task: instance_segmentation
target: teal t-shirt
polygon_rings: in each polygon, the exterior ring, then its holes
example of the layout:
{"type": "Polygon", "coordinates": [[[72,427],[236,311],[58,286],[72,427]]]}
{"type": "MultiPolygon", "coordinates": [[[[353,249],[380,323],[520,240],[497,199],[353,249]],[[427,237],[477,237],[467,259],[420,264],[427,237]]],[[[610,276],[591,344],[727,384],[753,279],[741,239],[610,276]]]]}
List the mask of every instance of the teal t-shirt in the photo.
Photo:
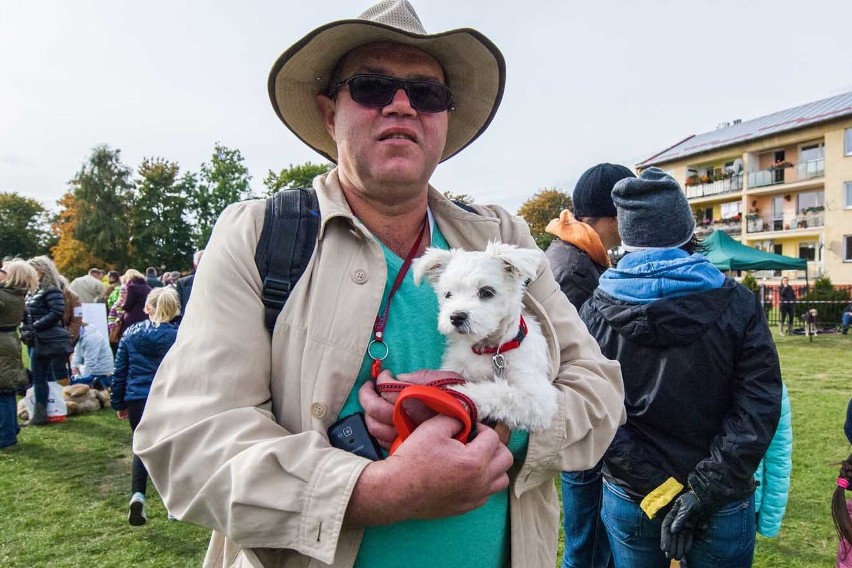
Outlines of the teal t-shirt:
{"type": "MultiPolygon", "coordinates": [[[[467,568],[499,568],[509,565],[509,521],[508,490],[494,495],[480,508],[459,516],[433,520],[411,520],[384,526],[368,527],[365,531],[355,566],[359,568],[453,568],[463,566],[467,568]]],[[[392,299],[385,330],[385,341],[390,349],[381,366],[396,375],[421,369],[439,369],[445,348],[446,340],[437,330],[438,301],[434,291],[427,281],[415,286],[410,270],[392,299]]],[[[366,354],[356,382],[339,415],[343,417],[363,410],[358,401],[357,393],[362,384],[370,378],[371,358],[366,354]]],[[[388,275],[382,303],[383,307],[403,260],[383,246],[388,275]]],[[[512,433],[509,447],[517,459],[523,459],[528,441],[528,432],[518,431],[512,433]]],[[[433,228],[431,246],[449,249],[446,241],[435,224],[433,228]]]]}

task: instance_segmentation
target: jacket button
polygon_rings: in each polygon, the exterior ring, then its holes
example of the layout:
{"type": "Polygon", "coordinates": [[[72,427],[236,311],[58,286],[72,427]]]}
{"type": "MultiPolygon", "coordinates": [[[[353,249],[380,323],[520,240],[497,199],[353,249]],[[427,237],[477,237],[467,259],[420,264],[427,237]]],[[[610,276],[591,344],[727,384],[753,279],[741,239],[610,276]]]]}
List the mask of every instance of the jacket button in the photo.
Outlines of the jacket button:
{"type": "Polygon", "coordinates": [[[359,284],[364,284],[367,280],[367,272],[362,269],[357,269],[353,272],[352,277],[353,281],[359,284]]]}
{"type": "Polygon", "coordinates": [[[327,405],[320,403],[316,402],[311,405],[311,413],[313,417],[321,419],[325,417],[327,413],[327,405]]]}

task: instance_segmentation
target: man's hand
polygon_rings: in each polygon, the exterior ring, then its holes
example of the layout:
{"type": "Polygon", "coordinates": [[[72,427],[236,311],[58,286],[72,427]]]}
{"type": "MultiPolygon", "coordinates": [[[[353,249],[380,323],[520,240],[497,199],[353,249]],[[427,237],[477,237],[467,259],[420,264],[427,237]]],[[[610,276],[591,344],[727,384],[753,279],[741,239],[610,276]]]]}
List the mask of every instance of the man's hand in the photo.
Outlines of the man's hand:
{"type": "Polygon", "coordinates": [[[128,412],[127,408],[122,410],[117,410],[116,413],[117,418],[121,420],[126,420],[128,417],[128,412]]]}
{"type": "Polygon", "coordinates": [[[666,554],[667,558],[681,560],[691,547],[696,533],[706,528],[705,521],[708,516],[694,492],[689,491],[679,496],[675,501],[663,521],[661,532],[661,548],[666,554]]]}
{"type": "MultiPolygon", "coordinates": [[[[395,379],[389,371],[385,370],[379,374],[375,384],[371,381],[366,381],[359,391],[359,401],[364,410],[368,430],[379,442],[382,447],[388,450],[398,434],[393,425],[393,408],[399,393],[393,392],[387,392],[380,395],[375,391],[376,384],[383,384],[401,382],[412,384],[426,384],[434,380],[451,377],[462,379],[459,374],[447,371],[423,370],[401,375],[395,379]]],[[[406,412],[415,424],[419,424],[437,414],[420,401],[410,400],[404,403],[406,412]]]]}
{"type": "Polygon", "coordinates": [[[395,454],[384,460],[372,463],[365,468],[354,489],[347,511],[347,520],[362,525],[385,524],[413,518],[425,519],[459,515],[479,507],[492,495],[507,488],[509,484],[507,470],[513,465],[513,457],[493,429],[481,424],[477,425],[479,435],[467,445],[451,438],[461,429],[461,423],[454,419],[441,415],[425,420],[397,450],[395,454]]]}

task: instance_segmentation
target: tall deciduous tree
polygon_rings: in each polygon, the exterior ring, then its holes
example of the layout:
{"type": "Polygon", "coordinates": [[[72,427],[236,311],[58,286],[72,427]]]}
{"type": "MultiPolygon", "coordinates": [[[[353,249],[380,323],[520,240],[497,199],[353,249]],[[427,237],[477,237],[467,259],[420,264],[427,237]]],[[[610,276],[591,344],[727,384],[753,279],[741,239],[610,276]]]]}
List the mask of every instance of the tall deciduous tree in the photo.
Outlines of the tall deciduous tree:
{"type": "Polygon", "coordinates": [[[58,237],[57,244],[51,248],[50,253],[59,271],[70,279],[83,275],[92,267],[100,267],[104,269],[114,269],[117,265],[106,262],[92,253],[88,248],[86,244],[76,239],[75,234],[79,216],[78,205],[73,193],[69,191],[63,195],[57,203],[61,208],[52,226],[53,231],[58,237]]]}
{"type": "Polygon", "coordinates": [[[93,254],[111,264],[122,267],[127,265],[128,255],[128,215],[131,204],[133,187],[130,168],[122,163],[119,150],[103,145],[95,148],[85,164],[69,183],[76,201],[77,211],[77,220],[74,233],[74,238],[84,243],[93,254]]]}
{"type": "Polygon", "coordinates": [[[216,142],[210,162],[201,165],[200,180],[189,196],[189,205],[192,212],[195,230],[194,239],[197,248],[204,248],[217,218],[227,205],[252,197],[249,182],[251,178],[240,151],[236,149],[230,149],[216,142]]]}
{"type": "Polygon", "coordinates": [[[571,209],[573,205],[570,195],[556,188],[546,188],[541,190],[521,205],[518,214],[528,223],[532,235],[539,247],[544,250],[548,247],[554,236],[545,232],[546,225],[553,219],[557,218],[563,209],[571,209]]]}
{"type": "Polygon", "coordinates": [[[16,192],[0,192],[0,255],[5,256],[18,256],[26,258],[46,253],[52,238],[49,228],[48,213],[42,204],[34,199],[20,195],[16,192]]]}
{"type": "Polygon", "coordinates": [[[178,175],[180,169],[177,163],[158,158],[146,158],[139,167],[137,173],[136,190],[130,215],[130,264],[141,270],[150,265],[158,267],[161,271],[167,269],[183,269],[191,267],[193,249],[191,229],[184,219],[188,200],[178,175]]]}
{"type": "Polygon", "coordinates": [[[323,164],[314,164],[309,162],[294,166],[292,164],[287,168],[282,169],[278,174],[269,169],[267,176],[262,180],[267,190],[267,194],[271,195],[283,189],[304,188],[308,188],[312,187],[312,181],[318,175],[324,174],[331,170],[333,165],[329,163],[323,164]]]}

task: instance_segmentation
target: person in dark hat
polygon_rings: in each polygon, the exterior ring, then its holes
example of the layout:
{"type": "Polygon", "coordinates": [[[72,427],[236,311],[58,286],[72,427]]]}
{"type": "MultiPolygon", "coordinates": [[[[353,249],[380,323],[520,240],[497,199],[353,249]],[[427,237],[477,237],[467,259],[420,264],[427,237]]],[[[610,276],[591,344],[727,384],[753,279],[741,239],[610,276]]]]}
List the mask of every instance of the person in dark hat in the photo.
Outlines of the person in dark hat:
{"type": "Polygon", "coordinates": [[[627,422],[621,426],[603,459],[604,488],[601,513],[616,566],[665,566],[668,558],[686,558],[689,567],[751,567],[755,530],[754,473],[768,447],[779,422],[782,391],[780,365],[763,310],[750,290],[719,272],[703,255],[694,253],[701,244],[694,236],[694,219],[684,193],[676,181],[660,169],[648,168],[638,177],[616,182],[612,194],[625,256],[602,275],[598,287],[579,313],[606,356],[620,361],[624,375],[627,422]]]}
{"type": "Polygon", "coordinates": [[[477,424],[477,436],[465,443],[453,439],[465,418],[422,413],[418,425],[389,458],[374,461],[331,445],[327,431],[340,419],[351,419],[349,435],[370,433],[385,449],[397,437],[393,419],[397,392],[377,393],[377,384],[394,388],[448,377],[440,368],[445,343],[437,328],[437,294],[430,284],[416,285],[406,267],[429,247],[483,250],[492,239],[534,249],[527,224],[498,206],[473,206],[473,212],[460,208],[429,184],[434,170],[482,135],[496,113],[504,90],[505,62],[499,50],[480,32],[466,28],[430,35],[406,0],[383,0],[357,17],[320,26],[286,50],[273,65],[267,85],[275,113],[296,136],[337,166],[312,181],[319,205],[319,230],[312,257],[269,333],[264,323],[263,285],[254,259],[266,208],[263,199],[232,204],[217,221],[193,283],[192,299],[177,340],[159,369],[133,443],[173,516],[214,529],[205,566],[457,566],[553,568],[557,553],[559,509],[552,478],[561,470],[590,468],[599,460],[625,413],[619,365],[604,358],[542,261],[525,292],[555,357],[549,378],[558,392],[558,412],[548,428],[531,434],[499,424],[477,424]]]}
{"type": "MultiPolygon", "coordinates": [[[[600,275],[611,265],[608,251],[618,246],[621,241],[618,233],[617,214],[611,193],[616,182],[636,176],[625,166],[602,162],[585,171],[576,183],[572,197],[574,212],[566,209],[548,224],[546,231],[558,237],[552,241],[546,253],[552,272],[562,291],[578,310],[598,286],[600,275]]],[[[602,492],[601,466],[599,462],[593,469],[582,471],[566,471],[561,473],[562,489],[563,523],[565,538],[562,568],[604,568],[613,564],[606,533],[599,515],[602,492]]]]}
{"type": "Polygon", "coordinates": [[[608,251],[618,246],[621,242],[618,232],[615,207],[611,195],[615,182],[635,176],[626,166],[603,163],[592,167],[583,173],[575,185],[572,197],[574,212],[563,210],[558,218],[551,221],[545,231],[556,236],[546,252],[554,276],[563,292],[578,310],[598,285],[599,276],[611,265],[608,251]]]}

